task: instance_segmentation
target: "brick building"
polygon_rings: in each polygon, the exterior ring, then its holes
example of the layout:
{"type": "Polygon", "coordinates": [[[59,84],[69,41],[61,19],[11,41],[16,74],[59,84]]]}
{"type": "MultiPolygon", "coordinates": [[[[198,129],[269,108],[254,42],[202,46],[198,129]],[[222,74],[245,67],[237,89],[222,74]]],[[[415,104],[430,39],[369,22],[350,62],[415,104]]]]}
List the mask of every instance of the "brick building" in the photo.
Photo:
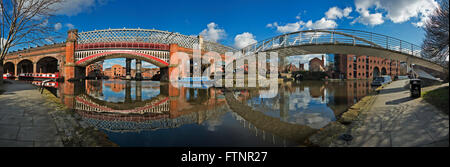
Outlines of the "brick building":
{"type": "MultiPolygon", "coordinates": [[[[126,76],[126,68],[120,65],[116,64],[111,67],[104,70],[104,75],[109,77],[110,78],[121,78],[126,76]]],[[[148,79],[152,77],[161,69],[158,68],[142,68],[142,76],[143,78],[148,79]]],[[[134,77],[136,76],[136,71],[135,69],[131,69],[131,76],[134,77]]]]}
{"type": "Polygon", "coordinates": [[[322,56],[322,60],[321,60],[318,58],[314,58],[309,61],[309,71],[316,72],[323,71],[321,72],[325,71],[325,60],[323,54],[322,56]]]}
{"type": "Polygon", "coordinates": [[[98,61],[100,62],[97,62],[87,66],[86,69],[86,75],[89,76],[102,76],[103,74],[103,61],[98,61]]]}
{"type": "Polygon", "coordinates": [[[351,79],[370,79],[382,75],[390,75],[392,78],[400,74],[400,65],[399,61],[392,60],[375,57],[364,56],[348,55],[335,54],[334,59],[334,78],[351,79]]]}

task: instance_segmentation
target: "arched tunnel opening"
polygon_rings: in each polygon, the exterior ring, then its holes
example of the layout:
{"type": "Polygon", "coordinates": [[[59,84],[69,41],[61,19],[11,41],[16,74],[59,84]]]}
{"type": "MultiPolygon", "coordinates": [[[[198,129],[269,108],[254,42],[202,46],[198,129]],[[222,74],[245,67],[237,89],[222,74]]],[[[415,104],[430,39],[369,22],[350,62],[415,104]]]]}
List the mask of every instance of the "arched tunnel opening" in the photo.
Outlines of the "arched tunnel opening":
{"type": "Polygon", "coordinates": [[[378,67],[374,67],[373,72],[373,76],[374,78],[380,76],[380,71],[378,67]]]}
{"type": "Polygon", "coordinates": [[[58,67],[58,60],[56,58],[50,57],[45,57],[41,59],[37,62],[36,72],[39,73],[54,73],[59,72],[58,67]]]}
{"type": "Polygon", "coordinates": [[[3,65],[3,70],[4,74],[11,73],[9,74],[15,75],[15,66],[12,62],[8,62],[3,65]]]}
{"type": "Polygon", "coordinates": [[[387,75],[387,71],[386,68],[383,67],[381,71],[381,75],[387,75]]]}
{"type": "Polygon", "coordinates": [[[23,60],[19,62],[17,66],[17,74],[26,73],[33,73],[33,65],[32,61],[28,60],[23,60]]]}

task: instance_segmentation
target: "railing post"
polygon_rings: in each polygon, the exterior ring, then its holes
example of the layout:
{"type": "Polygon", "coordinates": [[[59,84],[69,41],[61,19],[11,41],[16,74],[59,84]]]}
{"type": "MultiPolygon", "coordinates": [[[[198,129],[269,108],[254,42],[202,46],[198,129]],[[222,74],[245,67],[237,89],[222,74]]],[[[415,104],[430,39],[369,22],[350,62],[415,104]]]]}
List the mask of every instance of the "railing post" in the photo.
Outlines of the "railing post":
{"type": "Polygon", "coordinates": [[[389,49],[389,37],[386,37],[386,49],[389,49]]]}
{"type": "Polygon", "coordinates": [[[402,52],[402,41],[400,39],[400,52],[402,52]]]}
{"type": "Polygon", "coordinates": [[[331,38],[330,43],[334,43],[334,30],[331,34],[331,38]]]}
{"type": "MultiPolygon", "coordinates": [[[[371,33],[371,40],[369,40],[373,43],[373,33],[371,33]]],[[[371,45],[373,46],[373,44],[371,45]]]]}
{"type": "Polygon", "coordinates": [[[288,35],[285,35],[284,42],[286,43],[283,45],[288,46],[289,46],[288,41],[288,35]]]}

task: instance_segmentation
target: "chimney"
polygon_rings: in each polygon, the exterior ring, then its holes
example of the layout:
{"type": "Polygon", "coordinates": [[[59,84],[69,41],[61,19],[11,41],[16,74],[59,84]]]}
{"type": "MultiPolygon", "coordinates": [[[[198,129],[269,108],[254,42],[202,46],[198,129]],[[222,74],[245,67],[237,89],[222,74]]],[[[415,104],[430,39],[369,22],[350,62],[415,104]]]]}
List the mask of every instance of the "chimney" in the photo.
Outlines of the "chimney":
{"type": "Polygon", "coordinates": [[[323,56],[322,54],[322,66],[325,66],[324,54],[323,56]]]}

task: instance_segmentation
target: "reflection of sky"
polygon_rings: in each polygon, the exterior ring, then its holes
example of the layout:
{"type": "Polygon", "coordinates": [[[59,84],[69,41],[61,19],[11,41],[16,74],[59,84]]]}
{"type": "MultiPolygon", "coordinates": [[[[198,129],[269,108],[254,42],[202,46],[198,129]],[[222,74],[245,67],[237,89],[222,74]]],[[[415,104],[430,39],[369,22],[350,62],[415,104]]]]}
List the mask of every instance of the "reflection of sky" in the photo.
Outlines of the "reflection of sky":
{"type": "MultiPolygon", "coordinates": [[[[125,89],[126,81],[104,81],[102,86],[102,90],[103,96],[99,96],[98,99],[109,102],[124,102],[125,100],[125,96],[126,92],[125,89]],[[118,92],[114,92],[109,86],[106,86],[106,84],[115,84],[119,87],[120,87],[124,88],[118,92]]],[[[159,95],[160,94],[160,90],[159,85],[155,85],[155,82],[151,81],[141,81],[142,89],[141,98],[143,101],[151,99],[159,95]]],[[[131,82],[131,87],[130,92],[132,100],[136,100],[136,82],[131,82]]]]}
{"type": "Polygon", "coordinates": [[[307,86],[302,92],[298,89],[294,92],[284,92],[284,96],[279,92],[277,97],[268,99],[262,99],[257,97],[253,98],[248,101],[248,105],[252,106],[255,110],[260,111],[270,116],[279,118],[283,121],[297,124],[306,125],[312,128],[318,129],[323,127],[329,123],[336,120],[333,110],[328,107],[326,103],[330,100],[327,97],[327,93],[324,93],[325,99],[326,100],[322,100],[322,97],[314,98],[310,96],[310,90],[307,86]],[[281,104],[282,101],[281,98],[284,98],[284,104],[281,104]],[[284,108],[283,112],[280,110],[284,108]]]}

